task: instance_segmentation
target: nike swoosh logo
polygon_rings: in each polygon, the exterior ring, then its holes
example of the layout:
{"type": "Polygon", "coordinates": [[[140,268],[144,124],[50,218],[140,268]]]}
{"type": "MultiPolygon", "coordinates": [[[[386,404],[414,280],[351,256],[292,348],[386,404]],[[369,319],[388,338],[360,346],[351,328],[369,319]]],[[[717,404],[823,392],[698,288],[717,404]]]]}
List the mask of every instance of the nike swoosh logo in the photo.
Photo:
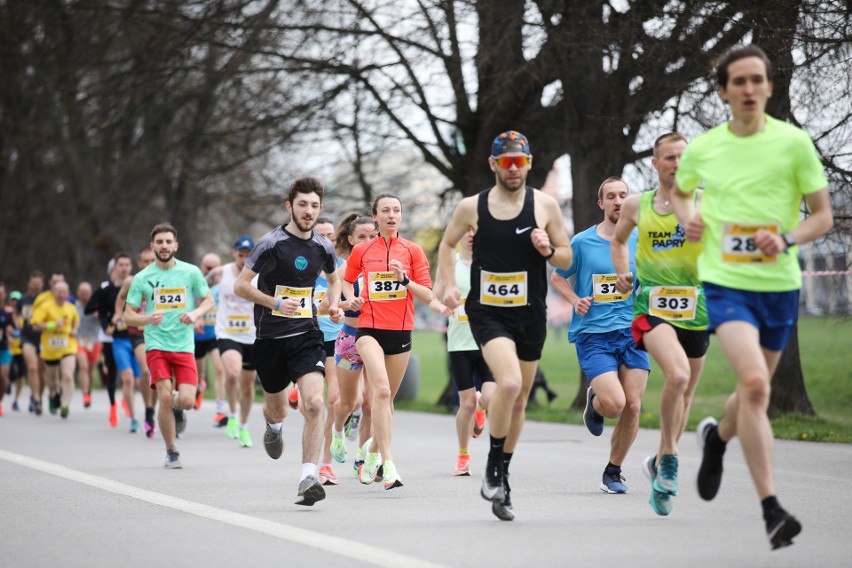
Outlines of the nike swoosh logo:
{"type": "Polygon", "coordinates": [[[409,342],[407,343],[402,345],[402,348],[406,348],[410,346],[411,344],[411,342],[409,342]]]}
{"type": "Polygon", "coordinates": [[[533,228],[531,227],[533,226],[529,226],[525,228],[516,228],[515,230],[516,234],[520,235],[521,234],[533,228]]]}

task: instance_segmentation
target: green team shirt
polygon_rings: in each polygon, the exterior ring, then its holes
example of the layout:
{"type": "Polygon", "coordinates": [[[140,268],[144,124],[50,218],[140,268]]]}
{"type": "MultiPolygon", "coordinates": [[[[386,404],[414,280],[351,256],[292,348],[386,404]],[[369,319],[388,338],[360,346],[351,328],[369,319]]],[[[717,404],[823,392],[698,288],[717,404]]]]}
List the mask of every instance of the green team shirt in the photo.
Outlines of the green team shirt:
{"type": "Polygon", "coordinates": [[[146,351],[155,350],[171,352],[185,352],[194,353],[194,326],[179,322],[180,315],[196,308],[195,297],[205,297],[210,290],[199,268],[191,264],[175,259],[175,265],[167,270],[160,270],[155,262],[139,272],[132,281],[127,299],[127,304],[139,308],[143,297],[146,301],[146,314],[161,311],[165,312],[161,325],[145,325],[144,330],[146,351]]]}
{"type": "Polygon", "coordinates": [[[764,257],[755,246],[753,236],[757,229],[764,228],[781,234],[797,226],[802,197],[827,187],[827,179],[815,147],[806,132],[767,115],[763,132],[744,137],[732,134],[727,123],[717,126],[690,142],[681,158],[676,175],[676,183],[683,192],[691,191],[704,181],[704,191],[700,210],[704,225],[703,250],[697,261],[700,280],[731,288],[751,291],[774,292],[795,290],[801,288],[801,276],[796,247],[775,257],[764,257]]]}
{"type": "Polygon", "coordinates": [[[688,242],[682,227],[673,213],[658,213],[652,206],[657,189],[641,193],[638,211],[638,237],[635,256],[637,279],[640,285],[633,302],[634,316],[648,314],[659,317],[680,328],[692,330],[705,330],[708,325],[706,301],[697,270],[697,258],[702,249],[701,243],[688,242]]]}

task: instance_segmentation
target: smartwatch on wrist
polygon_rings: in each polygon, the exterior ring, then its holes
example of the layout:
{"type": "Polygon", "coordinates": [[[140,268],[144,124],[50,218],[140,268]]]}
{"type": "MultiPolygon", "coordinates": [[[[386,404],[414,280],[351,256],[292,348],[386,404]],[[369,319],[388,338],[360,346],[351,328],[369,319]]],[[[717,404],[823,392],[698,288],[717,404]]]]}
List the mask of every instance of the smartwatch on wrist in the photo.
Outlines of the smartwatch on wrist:
{"type": "Polygon", "coordinates": [[[410,282],[410,278],[407,276],[409,275],[404,275],[404,277],[402,281],[400,281],[400,284],[403,286],[407,286],[410,282]]]}
{"type": "Polygon", "coordinates": [[[548,260],[553,257],[556,251],[555,247],[551,244],[550,246],[549,244],[550,250],[550,254],[549,254],[543,258],[546,260],[548,260]]]}
{"type": "Polygon", "coordinates": [[[795,237],[789,232],[786,232],[781,235],[783,240],[785,243],[787,250],[797,245],[795,237]]]}

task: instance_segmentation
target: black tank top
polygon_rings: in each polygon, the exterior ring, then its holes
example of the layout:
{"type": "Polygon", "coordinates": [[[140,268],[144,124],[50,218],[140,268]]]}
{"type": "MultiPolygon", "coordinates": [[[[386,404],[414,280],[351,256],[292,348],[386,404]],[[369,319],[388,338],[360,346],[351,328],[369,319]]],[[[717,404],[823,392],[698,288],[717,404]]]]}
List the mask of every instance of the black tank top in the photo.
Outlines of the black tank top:
{"type": "Polygon", "coordinates": [[[537,226],[534,211],[534,189],[526,186],[523,208],[516,218],[508,220],[497,220],[488,211],[488,198],[491,188],[480,192],[478,199],[478,229],[474,236],[471,272],[471,287],[466,303],[466,311],[484,309],[512,318],[524,318],[523,324],[546,319],[546,305],[547,283],[546,261],[533,245],[530,236],[531,230],[537,226]],[[480,302],[482,271],[494,273],[490,276],[486,275],[484,303],[480,302]],[[525,302],[522,280],[523,276],[518,274],[526,272],[525,302]]]}

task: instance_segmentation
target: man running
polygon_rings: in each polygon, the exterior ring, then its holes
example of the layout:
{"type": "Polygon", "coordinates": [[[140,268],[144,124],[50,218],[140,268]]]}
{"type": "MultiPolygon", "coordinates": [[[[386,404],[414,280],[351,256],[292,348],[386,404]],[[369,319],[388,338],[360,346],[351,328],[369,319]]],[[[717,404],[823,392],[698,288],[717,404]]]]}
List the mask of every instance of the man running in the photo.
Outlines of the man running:
{"type": "Polygon", "coordinates": [[[525,184],[532,162],[529,143],[524,135],[508,130],[494,139],[488,163],[495,176],[495,185],[474,196],[463,199],[456,208],[439,246],[439,266],[445,291],[443,304],[453,310],[462,303],[455,279],[455,246],[469,229],[474,231],[471,289],[465,303],[472,331],[495,378],[496,389],[490,404],[490,449],[481,491],[482,497],[492,502],[492,512],[502,520],[512,520],[515,514],[509,495],[508,468],[524,422],[525,406],[546,336],[547,261],[558,268],[569,268],[572,254],[561,211],[553,198],[525,184]]]}
{"type": "Polygon", "coordinates": [[[302,468],[296,504],[309,506],[325,498],[325,492],[317,477],[317,468],[323,436],[324,401],[323,394],[325,352],[322,332],[318,329],[313,301],[313,290],[317,276],[324,270],[328,283],[329,313],[332,321],[341,322],[344,314],[338,307],[340,295],[340,282],[336,272],[337,262],[332,243],[312,230],[320,214],[325,190],[317,178],[304,177],[296,180],[290,186],[285,206],[291,218],[288,224],[276,228],[262,237],[249,257],[235,284],[236,294],[255,303],[254,318],[257,331],[254,356],[258,374],[264,390],[264,415],[266,422],[264,444],[267,454],[277,460],[283,452],[282,428],[287,404],[284,391],[291,382],[299,385],[301,410],[304,417],[302,468]],[[250,284],[257,277],[257,288],[250,284]]]}
{"type": "Polygon", "coordinates": [[[771,62],[757,45],[731,49],[721,60],[716,69],[719,96],[730,106],[732,119],[693,140],[684,153],[675,177],[678,188],[671,201],[689,240],[701,240],[703,248],[698,260],[698,274],[704,285],[710,324],[737,377],[737,391],[728,399],[721,423],[710,417],[699,424],[698,433],[704,455],[698,475],[698,492],[706,501],[714,498],[721,484],[723,456],[727,442],[738,434],[743,453],[761,502],[767,532],[772,549],[790,545],[802,525],[780,505],[776,496],[772,463],[773,433],[767,414],[771,379],[796,324],[801,275],[796,246],[817,239],[834,226],[826,177],[815,146],[806,132],[764,114],[773,87],[771,62]],[[696,213],[692,194],[703,179],[704,185],[700,213],[696,213]],[[803,196],[811,215],[798,223],[803,196]]]}
{"type": "MultiPolygon", "coordinates": [[[[602,222],[572,237],[573,263],[568,270],[558,269],[551,274],[551,282],[562,297],[572,305],[575,313],[568,331],[568,340],[575,343],[579,364],[589,382],[584,421],[591,434],[599,437],[604,431],[604,418],[620,418],[611,436],[610,461],[603,471],[600,489],[606,493],[621,494],[629,492],[621,468],[638,432],[640,411],[650,369],[647,353],[637,348],[630,332],[634,301],[632,290],[616,291],[616,276],[610,257],[610,248],[623,203],[628,197],[628,187],[621,178],[611,177],[603,181],[598,190],[598,205],[604,213],[602,222]]],[[[628,235],[631,263],[636,251],[636,233],[628,235]]]]}
{"type": "Polygon", "coordinates": [[[74,376],[76,365],[75,357],[77,350],[76,338],[79,325],[79,317],[75,306],[68,301],[69,291],[68,285],[64,280],[55,280],[51,288],[51,297],[41,302],[34,310],[31,322],[34,329],[41,332],[41,346],[40,355],[46,364],[45,377],[49,392],[51,415],[60,410],[62,419],[69,416],[69,404],[73,392],[74,376]]]}
{"type": "Polygon", "coordinates": [[[686,241],[683,229],[672,212],[671,203],[675,173],[687,142],[679,133],[669,133],[661,136],[654,143],[652,165],[658,173],[659,188],[640,194],[629,196],[623,205],[612,246],[612,260],[619,277],[616,285],[619,291],[633,290],[634,272],[630,271],[627,244],[638,226],[639,237],[635,249],[635,274],[640,284],[634,302],[632,331],[637,345],[651,354],[661,369],[664,379],[660,402],[660,444],[656,455],[649,456],[643,461],[642,469],[651,484],[650,504],[658,515],[669,515],[673,507],[672,497],[678,493],[678,458],[677,443],[686,425],[691,401],[704,365],[704,359],[709,343],[705,297],[697,272],[696,263],[700,245],[686,241]]]}
{"type": "MultiPolygon", "coordinates": [[[[196,410],[200,409],[203,399],[203,395],[207,387],[207,356],[209,355],[213,366],[214,376],[214,393],[217,401],[223,400],[225,389],[225,375],[223,365],[217,343],[215,329],[217,318],[218,302],[210,311],[206,313],[202,321],[196,322],[195,327],[195,355],[199,378],[199,387],[197,391],[194,406],[196,410]]],[[[207,253],[202,258],[200,267],[205,278],[209,275],[211,271],[221,266],[221,259],[216,253],[207,253]]],[[[236,420],[227,431],[228,437],[234,439],[238,437],[236,420]]],[[[210,291],[214,301],[218,301],[218,291],[214,285],[210,285],[210,291]]]]}
{"type": "Polygon", "coordinates": [[[85,307],[93,295],[91,283],[81,282],[77,288],[75,304],[80,320],[80,325],[78,330],[77,373],[79,386],[83,396],[83,408],[89,408],[91,404],[91,390],[93,382],[93,374],[94,368],[100,358],[102,345],[98,340],[99,322],[95,314],[85,315],[85,307]]]}
{"type": "Polygon", "coordinates": [[[194,356],[194,323],[215,305],[200,268],[174,258],[179,246],[176,229],[167,222],[155,226],[151,233],[151,247],[156,256],[156,261],[138,273],[131,283],[123,317],[129,326],[144,327],[147,361],[151,379],[151,388],[156,389],[159,402],[158,421],[167,452],[164,468],[181,469],[180,454],[176,445],[176,436],[185,425],[185,410],[191,409],[195,401],[198,379],[194,356]],[[139,310],[144,298],[147,313],[143,316],[139,310]],[[196,298],[204,298],[196,308],[196,298]],[[177,397],[173,394],[177,388],[177,397]]]}

